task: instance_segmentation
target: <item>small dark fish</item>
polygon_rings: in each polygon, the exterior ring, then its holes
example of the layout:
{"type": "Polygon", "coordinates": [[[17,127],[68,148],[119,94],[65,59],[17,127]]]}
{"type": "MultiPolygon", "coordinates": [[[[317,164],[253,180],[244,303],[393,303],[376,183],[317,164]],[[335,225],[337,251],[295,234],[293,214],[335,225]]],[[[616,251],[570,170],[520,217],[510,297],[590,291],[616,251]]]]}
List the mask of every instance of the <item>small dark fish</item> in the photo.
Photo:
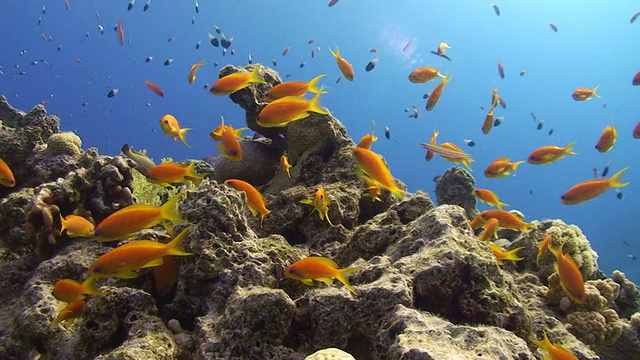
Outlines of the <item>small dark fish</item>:
{"type": "Polygon", "coordinates": [[[42,21],[42,19],[40,16],[38,19],[38,25],[41,25],[42,21]]]}
{"type": "Polygon", "coordinates": [[[493,7],[494,11],[498,17],[499,15],[500,17],[500,10],[498,6],[499,5],[493,4],[490,5],[493,7]]]}
{"type": "Polygon", "coordinates": [[[218,38],[215,36],[211,34],[209,34],[209,40],[211,44],[215,47],[219,47],[220,44],[218,38]]]}
{"type": "Polygon", "coordinates": [[[551,128],[548,133],[548,135],[552,135],[554,131],[554,130],[555,129],[551,128]]]}
{"type": "Polygon", "coordinates": [[[606,177],[608,175],[610,168],[610,166],[611,162],[608,162],[603,169],[601,175],[601,177],[606,177]]]}
{"type": "Polygon", "coordinates": [[[57,50],[57,51],[61,51],[63,47],[63,46],[62,44],[58,45],[57,50]]]}
{"type": "Polygon", "coordinates": [[[22,76],[26,74],[26,72],[24,71],[20,71],[18,74],[18,76],[22,76]]]}
{"type": "Polygon", "coordinates": [[[304,68],[306,64],[306,62],[301,62],[299,66],[299,68],[304,68]]]}
{"type": "Polygon", "coordinates": [[[203,87],[205,89],[207,89],[209,86],[209,84],[204,84],[203,87]]]}
{"type": "Polygon", "coordinates": [[[376,53],[377,55],[378,51],[376,48],[373,48],[369,50],[371,51],[369,52],[376,53]]]}
{"type": "Polygon", "coordinates": [[[127,10],[130,11],[133,9],[135,2],[135,0],[130,0],[129,4],[128,5],[127,10]]]}
{"type": "Polygon", "coordinates": [[[36,65],[40,63],[36,60],[33,61],[29,64],[32,65],[36,65]]]}
{"type": "Polygon", "coordinates": [[[335,82],[336,84],[340,82],[342,78],[342,75],[340,75],[336,80],[335,82]]]}
{"type": "Polygon", "coordinates": [[[315,52],[313,48],[311,51],[311,57],[314,58],[315,56],[315,52]]]}
{"type": "MultiPolygon", "coordinates": [[[[640,12],[639,12],[635,14],[631,17],[630,22],[631,24],[635,22],[638,17],[640,17],[640,12]]],[[[44,13],[44,6],[43,8],[43,15],[44,13]]]]}
{"type": "Polygon", "coordinates": [[[214,62],[214,67],[216,67],[220,64],[217,62],[218,61],[214,62]]]}
{"type": "Polygon", "coordinates": [[[594,168],[592,169],[594,178],[598,178],[599,177],[598,170],[597,168],[594,168]]]}
{"type": "Polygon", "coordinates": [[[522,76],[526,75],[527,71],[525,70],[521,70],[520,75],[521,76],[522,76]]]}
{"type": "Polygon", "coordinates": [[[235,49],[232,49],[230,52],[231,55],[235,55],[235,49]]]}
{"type": "Polygon", "coordinates": [[[447,55],[439,53],[435,51],[429,51],[433,54],[446,59],[450,61],[452,60],[447,56],[447,55]]]}
{"type": "Polygon", "coordinates": [[[529,190],[530,195],[533,195],[533,190],[529,190]]]}
{"type": "Polygon", "coordinates": [[[534,121],[538,121],[537,120],[536,116],[534,112],[531,112],[530,114],[534,121]]]}
{"type": "Polygon", "coordinates": [[[504,109],[508,108],[507,107],[506,101],[501,97],[498,98],[500,106],[504,109]]]}
{"type": "Polygon", "coordinates": [[[148,0],[145,4],[143,10],[144,11],[146,12],[149,8],[151,3],[151,0],[148,0]]]}
{"type": "Polygon", "coordinates": [[[328,5],[328,7],[332,7],[340,1],[338,0],[331,0],[328,5]]]}
{"type": "Polygon", "coordinates": [[[379,58],[374,58],[366,65],[365,70],[368,72],[372,71],[375,67],[377,65],[378,59],[379,58]]]}
{"type": "Polygon", "coordinates": [[[289,46],[288,46],[283,50],[282,55],[283,56],[287,55],[289,52],[291,47],[289,46]]]}
{"type": "Polygon", "coordinates": [[[469,139],[465,139],[463,140],[469,147],[473,147],[475,146],[475,142],[473,140],[469,139]]]}
{"type": "Polygon", "coordinates": [[[227,50],[228,49],[224,48],[222,50],[222,55],[225,56],[227,52],[227,50]]]}
{"type": "Polygon", "coordinates": [[[386,138],[389,139],[390,139],[390,128],[387,126],[385,126],[385,128],[384,133],[386,138]]]}
{"type": "Polygon", "coordinates": [[[411,45],[413,41],[413,39],[410,40],[404,45],[402,50],[403,52],[407,50],[411,45]]]}
{"type": "Polygon", "coordinates": [[[616,190],[616,197],[620,200],[624,199],[623,198],[623,194],[621,190],[617,189],[616,190]]]}
{"type": "Polygon", "coordinates": [[[150,56],[146,58],[145,61],[147,63],[151,62],[153,59],[153,58],[154,57],[150,56]]]}
{"type": "Polygon", "coordinates": [[[201,41],[198,41],[195,47],[196,51],[197,50],[199,49],[201,45],[201,41]]]}
{"type": "Polygon", "coordinates": [[[176,38],[173,36],[172,36],[168,38],[167,42],[171,42],[175,40],[176,38]]]}
{"type": "Polygon", "coordinates": [[[234,38],[232,37],[231,37],[227,39],[226,43],[227,44],[222,46],[225,48],[230,48],[233,43],[234,38]]]}
{"type": "Polygon", "coordinates": [[[252,57],[250,53],[248,56],[248,64],[253,64],[252,59],[252,57]]]}
{"type": "Polygon", "coordinates": [[[197,0],[196,0],[195,5],[195,9],[196,13],[199,13],[199,4],[197,0]]]}
{"type": "Polygon", "coordinates": [[[315,38],[313,38],[309,40],[308,43],[309,44],[311,44],[315,42],[315,38]]]}
{"type": "Polygon", "coordinates": [[[113,88],[115,89],[110,90],[107,95],[108,98],[113,98],[116,94],[117,96],[118,90],[119,92],[118,88],[113,88]]]}
{"type": "Polygon", "coordinates": [[[426,100],[427,99],[429,98],[430,94],[431,93],[425,93],[422,98],[426,100]]]}
{"type": "Polygon", "coordinates": [[[194,15],[192,18],[191,24],[194,25],[195,23],[196,18],[194,15]]]}
{"type": "Polygon", "coordinates": [[[496,117],[494,121],[493,126],[496,127],[500,125],[504,119],[504,117],[496,117]]]}
{"type": "Polygon", "coordinates": [[[42,7],[42,14],[45,14],[46,12],[46,8],[44,4],[42,7]]]}
{"type": "Polygon", "coordinates": [[[287,74],[286,73],[285,78],[290,78],[291,76],[291,74],[287,74]]]}
{"type": "Polygon", "coordinates": [[[173,60],[174,59],[170,58],[166,60],[165,59],[164,65],[167,66],[171,65],[173,61],[173,60]]]}
{"type": "Polygon", "coordinates": [[[216,25],[214,25],[214,30],[215,28],[216,33],[221,34],[221,29],[216,25]]]}
{"type": "Polygon", "coordinates": [[[500,61],[499,63],[498,61],[497,65],[499,74],[502,79],[506,78],[505,77],[504,68],[500,61]]]}
{"type": "Polygon", "coordinates": [[[441,178],[442,176],[440,175],[435,176],[433,177],[433,181],[437,183],[441,178]]]}
{"type": "Polygon", "coordinates": [[[628,255],[631,260],[635,260],[637,259],[636,256],[637,255],[631,254],[628,255]]]}
{"type": "Polygon", "coordinates": [[[544,124],[544,120],[542,120],[538,123],[537,128],[537,130],[541,130],[543,128],[544,124]]]}
{"type": "Polygon", "coordinates": [[[552,23],[549,24],[549,25],[552,30],[557,33],[558,31],[558,29],[556,25],[552,23]]]}
{"type": "Polygon", "coordinates": [[[272,59],[272,62],[273,66],[277,66],[277,61],[274,59],[272,59]]]}
{"type": "Polygon", "coordinates": [[[229,48],[231,45],[229,41],[225,36],[224,38],[224,33],[221,37],[220,41],[220,45],[225,49],[229,48]]]}

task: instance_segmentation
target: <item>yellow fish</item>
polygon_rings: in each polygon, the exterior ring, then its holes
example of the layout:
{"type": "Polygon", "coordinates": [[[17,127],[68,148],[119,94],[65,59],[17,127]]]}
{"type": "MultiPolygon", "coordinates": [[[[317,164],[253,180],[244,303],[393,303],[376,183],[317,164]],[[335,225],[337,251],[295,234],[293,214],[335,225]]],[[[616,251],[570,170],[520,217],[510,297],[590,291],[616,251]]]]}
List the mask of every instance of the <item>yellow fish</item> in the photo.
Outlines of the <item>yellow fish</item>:
{"type": "Polygon", "coordinates": [[[213,95],[221,95],[230,94],[242,89],[254,83],[266,83],[260,74],[261,65],[258,63],[250,73],[238,72],[223,77],[218,80],[211,86],[210,91],[213,95]]]}
{"type": "Polygon", "coordinates": [[[354,158],[358,164],[359,172],[365,177],[367,177],[377,185],[391,192],[392,194],[401,199],[405,196],[406,192],[400,189],[381,156],[367,149],[359,147],[354,147],[353,152],[354,158]]]}
{"type": "Polygon", "coordinates": [[[93,236],[95,228],[94,224],[88,220],[80,216],[70,214],[63,218],[60,214],[61,228],[60,233],[66,231],[67,235],[71,237],[77,236],[80,237],[89,237],[93,236]]]}
{"type": "Polygon", "coordinates": [[[309,286],[313,286],[313,280],[320,281],[331,285],[334,277],[344,284],[347,289],[355,295],[358,293],[350,286],[348,279],[348,274],[361,269],[357,267],[352,267],[343,269],[339,269],[337,264],[333,261],[324,257],[308,257],[289,266],[285,271],[285,276],[300,281],[309,286]]]}
{"type": "Polygon", "coordinates": [[[311,112],[328,115],[328,111],[321,107],[319,101],[320,94],[316,94],[311,100],[307,100],[301,97],[295,97],[291,96],[278,99],[270,103],[261,110],[258,116],[257,124],[263,127],[283,127],[294,121],[308,117],[311,112]]]}
{"type": "Polygon", "coordinates": [[[57,281],[53,290],[53,295],[57,300],[71,303],[72,301],[84,299],[86,295],[104,295],[98,288],[96,284],[96,277],[88,277],[82,284],[72,279],[65,279],[57,281]]]}
{"type": "Polygon", "coordinates": [[[290,168],[293,166],[289,164],[286,154],[282,154],[280,158],[280,165],[281,169],[287,173],[288,177],[291,177],[290,172],[290,168]]]}
{"type": "Polygon", "coordinates": [[[266,198],[253,186],[247,182],[237,179],[228,179],[223,183],[237,190],[245,192],[247,199],[247,204],[251,212],[255,216],[260,214],[261,218],[261,226],[263,223],[264,217],[272,212],[266,208],[266,198]]]}
{"type": "Polygon", "coordinates": [[[74,300],[61,310],[54,320],[51,323],[51,327],[55,326],[63,322],[68,322],[72,323],[76,319],[81,317],[86,303],[84,300],[74,300]]]}
{"type": "Polygon", "coordinates": [[[186,147],[192,147],[186,143],[185,134],[192,129],[188,128],[181,128],[180,124],[174,116],[170,114],[165,114],[160,120],[160,125],[165,134],[170,136],[174,138],[174,140],[180,140],[186,147]]]}
{"type": "Polygon", "coordinates": [[[326,196],[323,186],[321,186],[316,192],[313,199],[305,199],[300,201],[300,203],[306,204],[314,206],[314,210],[312,212],[318,211],[319,216],[322,221],[325,217],[330,225],[333,227],[334,225],[332,224],[328,214],[329,209],[328,206],[331,202],[326,196]]]}
{"type": "Polygon", "coordinates": [[[188,76],[188,80],[189,84],[193,84],[196,78],[196,73],[199,68],[204,65],[205,65],[204,59],[201,60],[201,61],[197,63],[192,65],[189,72],[188,76]]]}

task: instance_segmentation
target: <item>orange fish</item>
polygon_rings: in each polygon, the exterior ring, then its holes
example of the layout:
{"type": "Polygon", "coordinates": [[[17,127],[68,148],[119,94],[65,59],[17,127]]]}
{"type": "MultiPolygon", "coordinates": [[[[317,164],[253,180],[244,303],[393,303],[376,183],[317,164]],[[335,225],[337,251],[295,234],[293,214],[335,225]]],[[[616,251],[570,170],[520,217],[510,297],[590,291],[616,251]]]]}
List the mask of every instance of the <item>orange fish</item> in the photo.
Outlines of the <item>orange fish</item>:
{"type": "Polygon", "coordinates": [[[499,228],[499,220],[494,218],[490,218],[484,225],[484,230],[483,232],[478,239],[483,242],[487,242],[493,237],[498,238],[497,232],[499,228]]]}
{"type": "Polygon", "coordinates": [[[500,102],[500,98],[498,94],[498,89],[493,89],[492,94],[491,104],[492,109],[498,106],[499,102],[500,102]]]}
{"type": "Polygon", "coordinates": [[[266,83],[260,74],[260,64],[257,64],[250,73],[239,72],[227,75],[217,80],[210,88],[210,92],[214,95],[224,95],[233,93],[246,87],[254,83],[266,83]]]}
{"type": "Polygon", "coordinates": [[[319,101],[320,94],[316,94],[311,100],[307,100],[301,97],[293,97],[293,96],[281,98],[271,102],[262,109],[258,115],[257,124],[263,127],[283,127],[294,121],[308,117],[310,112],[314,112],[327,115],[330,113],[321,107],[319,101]]]}
{"type": "Polygon", "coordinates": [[[381,193],[381,188],[374,181],[367,177],[364,177],[363,180],[364,180],[366,184],[366,189],[365,187],[366,192],[367,193],[363,195],[370,198],[374,201],[382,201],[380,197],[381,193]]]}
{"type": "Polygon", "coordinates": [[[339,269],[338,265],[333,261],[324,257],[307,257],[289,266],[285,271],[285,276],[300,281],[309,286],[313,286],[313,280],[320,281],[331,285],[334,278],[340,281],[351,292],[355,295],[358,293],[350,286],[348,279],[348,275],[352,272],[360,270],[360,267],[351,267],[343,269],[339,269]]]}
{"type": "Polygon", "coordinates": [[[483,134],[487,134],[492,130],[494,122],[494,107],[492,107],[487,114],[484,121],[482,128],[483,134]]]}
{"type": "Polygon", "coordinates": [[[548,232],[543,239],[537,244],[538,249],[537,258],[537,265],[539,265],[542,257],[549,247],[550,244],[552,240],[552,235],[548,232]]]}
{"type": "Polygon", "coordinates": [[[85,295],[104,295],[104,293],[99,290],[97,286],[95,277],[88,277],[82,284],[72,279],[65,279],[57,281],[54,286],[53,295],[57,300],[69,303],[76,300],[80,300],[85,298],[85,295]]]}
{"type": "MultiPolygon", "coordinates": [[[[439,134],[438,130],[434,128],[434,132],[433,132],[430,140],[430,144],[435,145],[436,145],[437,138],[439,134]]],[[[427,152],[425,155],[425,159],[427,162],[431,160],[435,155],[435,152],[431,150],[427,150],[427,152]]]]}
{"type": "Polygon", "coordinates": [[[134,271],[144,268],[159,266],[163,263],[163,257],[167,255],[186,256],[193,255],[193,253],[186,252],[183,248],[183,243],[191,227],[187,227],[173,239],[169,243],[165,244],[149,240],[139,240],[130,242],[114,249],[99,257],[89,268],[89,276],[93,276],[101,278],[113,277],[122,278],[134,278],[140,275],[134,271]]]}
{"type": "Polygon", "coordinates": [[[434,89],[429,96],[427,100],[426,111],[430,111],[435,107],[439,100],[446,85],[446,84],[453,78],[446,75],[445,76],[441,82],[434,89]]]}
{"type": "Polygon", "coordinates": [[[216,147],[223,157],[229,159],[233,161],[238,161],[242,160],[242,147],[240,143],[236,137],[236,132],[229,126],[223,129],[220,138],[220,143],[216,147]]]}
{"type": "Polygon", "coordinates": [[[181,218],[178,207],[179,200],[183,197],[184,193],[179,193],[167,201],[166,203],[159,207],[143,204],[134,204],[117,211],[100,222],[96,228],[94,235],[98,241],[109,241],[123,239],[139,231],[156,225],[166,220],[175,223],[185,222],[185,220],[181,218]]]}
{"type": "Polygon", "coordinates": [[[248,183],[244,181],[237,179],[229,179],[225,181],[224,180],[224,184],[233,188],[237,190],[245,192],[247,199],[247,204],[252,214],[256,216],[260,213],[261,221],[261,226],[263,223],[264,217],[272,212],[266,208],[266,199],[255,187],[248,183]]]}
{"type": "Polygon", "coordinates": [[[359,147],[355,147],[353,150],[353,155],[358,165],[358,171],[362,177],[368,178],[380,187],[387,190],[400,199],[404,198],[406,192],[400,189],[390,172],[388,167],[381,156],[375,153],[370,150],[359,147]]]}
{"type": "Polygon", "coordinates": [[[165,114],[160,120],[160,125],[165,135],[170,135],[175,140],[179,139],[186,147],[192,147],[186,143],[185,136],[187,132],[191,130],[191,128],[185,128],[183,129],[178,121],[173,115],[169,114],[165,114]]]}
{"type": "Polygon", "coordinates": [[[161,97],[165,97],[164,91],[156,84],[153,83],[149,81],[145,80],[144,83],[156,94],[161,97]]]}
{"type": "Polygon", "coordinates": [[[509,206],[509,205],[500,201],[498,196],[492,191],[485,189],[475,189],[472,194],[480,201],[486,203],[491,206],[495,206],[501,209],[505,206],[509,206]]]}
{"type": "Polygon", "coordinates": [[[234,133],[234,137],[239,140],[243,140],[242,132],[249,129],[245,127],[237,129],[233,129],[232,125],[224,125],[224,119],[221,115],[221,125],[217,127],[211,131],[210,136],[212,140],[222,140],[222,133],[225,131],[231,131],[234,133]]]}
{"type": "Polygon", "coordinates": [[[298,81],[284,82],[275,86],[265,94],[265,100],[270,101],[289,96],[302,96],[309,92],[319,94],[323,94],[328,93],[317,87],[317,82],[327,74],[322,74],[308,82],[298,81]]]}
{"type": "Polygon", "coordinates": [[[558,274],[562,288],[573,301],[579,304],[583,304],[586,299],[583,276],[571,256],[568,256],[561,251],[564,243],[558,247],[554,247],[551,243],[549,249],[556,259],[554,266],[555,269],[558,274]]]}
{"type": "Polygon", "coordinates": [[[55,326],[63,322],[68,322],[72,323],[76,319],[81,317],[86,303],[84,300],[76,300],[71,302],[65,306],[51,323],[51,327],[55,326]]]}
{"type": "Polygon", "coordinates": [[[632,134],[635,139],[640,139],[640,122],[638,122],[635,127],[632,133],[632,134]]]}
{"type": "Polygon", "coordinates": [[[118,40],[121,46],[123,46],[125,42],[125,35],[122,20],[119,20],[116,28],[118,40]]]}
{"type": "Polygon", "coordinates": [[[524,221],[515,215],[509,212],[502,210],[497,210],[486,210],[481,212],[478,216],[483,220],[479,221],[484,224],[490,219],[493,218],[498,219],[500,227],[512,230],[517,230],[527,232],[529,228],[534,227],[533,224],[524,222],[524,221]]]}
{"type": "Polygon", "coordinates": [[[488,220],[489,219],[485,220],[481,215],[482,214],[478,214],[470,221],[469,226],[474,230],[475,230],[484,226],[484,225],[488,220]]]}
{"type": "Polygon", "coordinates": [[[188,74],[188,80],[189,84],[193,84],[196,79],[196,73],[201,66],[205,65],[205,60],[203,59],[200,61],[192,65],[188,74]]]}
{"type": "Polygon", "coordinates": [[[431,67],[426,66],[424,67],[420,67],[415,69],[411,72],[409,76],[409,80],[413,83],[423,83],[431,81],[438,77],[445,79],[445,76],[440,73],[439,70],[431,67]]]}
{"type": "Polygon", "coordinates": [[[600,97],[596,92],[599,86],[599,85],[592,89],[589,89],[584,87],[580,87],[575,90],[572,95],[573,99],[576,101],[582,101],[589,100],[594,96],[600,98],[600,97]]]}
{"type": "Polygon", "coordinates": [[[635,86],[639,86],[640,84],[640,70],[639,72],[635,74],[632,80],[632,85],[635,86]]]}
{"type": "Polygon", "coordinates": [[[314,210],[312,212],[318,211],[319,216],[322,221],[325,217],[330,225],[333,227],[334,225],[332,224],[328,214],[329,209],[328,206],[331,201],[327,198],[324,189],[322,185],[316,192],[313,199],[306,199],[300,200],[300,203],[314,206],[314,210]]]}
{"type": "Polygon", "coordinates": [[[577,153],[572,151],[572,149],[576,142],[573,142],[564,147],[552,146],[543,146],[533,151],[529,156],[527,161],[531,164],[536,165],[553,163],[557,160],[562,158],[566,155],[577,155],[577,153]]]}
{"type": "Polygon", "coordinates": [[[169,186],[173,183],[182,183],[188,180],[192,182],[198,187],[205,175],[198,174],[195,167],[197,163],[196,161],[192,161],[189,165],[185,165],[173,162],[160,164],[148,171],[146,176],[148,181],[165,186],[169,186]]]}
{"type": "Polygon", "coordinates": [[[498,245],[494,243],[489,243],[489,246],[499,265],[503,265],[503,261],[509,260],[510,261],[519,261],[525,259],[516,253],[525,247],[519,247],[512,250],[506,252],[498,245]]]}
{"type": "Polygon", "coordinates": [[[178,279],[180,262],[177,256],[164,256],[162,264],[153,268],[153,274],[156,291],[159,295],[164,296],[168,294],[174,287],[178,279]]]}
{"type": "Polygon", "coordinates": [[[618,181],[621,175],[630,168],[626,167],[614,175],[610,178],[598,179],[593,179],[582,182],[576,185],[571,188],[561,196],[561,202],[566,205],[573,205],[582,203],[595,197],[601,194],[609,188],[617,188],[626,186],[630,184],[629,182],[623,183],[618,181]]]}
{"type": "Polygon", "coordinates": [[[291,177],[290,172],[290,168],[293,166],[289,164],[286,154],[282,154],[280,158],[280,165],[281,169],[287,173],[288,177],[291,177]]]}
{"type": "Polygon", "coordinates": [[[366,134],[362,137],[357,145],[359,147],[367,149],[371,149],[372,143],[378,140],[376,136],[374,135],[375,129],[375,123],[373,120],[372,125],[372,130],[371,132],[366,134]]]}
{"type": "Polygon", "coordinates": [[[60,217],[61,226],[60,233],[66,231],[67,235],[71,237],[77,236],[80,237],[89,237],[93,236],[95,228],[94,224],[89,221],[83,217],[71,214],[63,218],[61,214],[60,217]]]}
{"type": "Polygon", "coordinates": [[[330,53],[335,57],[336,61],[337,64],[342,74],[347,80],[352,81],[353,81],[355,74],[353,67],[350,63],[340,56],[339,48],[336,45],[336,51],[334,52],[329,48],[330,53]]]}
{"type": "Polygon", "coordinates": [[[551,343],[546,334],[546,332],[542,332],[544,336],[542,340],[538,340],[533,336],[529,339],[539,347],[548,353],[544,358],[546,360],[579,360],[575,355],[558,343],[554,344],[551,343]]]}
{"type": "Polygon", "coordinates": [[[599,152],[604,153],[611,150],[616,141],[617,135],[617,131],[615,127],[611,126],[607,126],[603,131],[595,147],[599,152]]]}
{"type": "Polygon", "coordinates": [[[514,176],[517,169],[520,164],[524,163],[524,161],[520,161],[512,163],[509,158],[498,158],[491,163],[485,170],[484,175],[489,178],[498,178],[507,176],[511,174],[513,170],[514,176]]]}
{"type": "Polygon", "coordinates": [[[289,52],[291,47],[290,45],[288,46],[283,50],[282,55],[283,56],[287,55],[289,52]]]}
{"type": "Polygon", "coordinates": [[[14,174],[10,168],[3,159],[0,158],[0,184],[7,187],[14,187],[16,183],[15,182],[14,174]]]}

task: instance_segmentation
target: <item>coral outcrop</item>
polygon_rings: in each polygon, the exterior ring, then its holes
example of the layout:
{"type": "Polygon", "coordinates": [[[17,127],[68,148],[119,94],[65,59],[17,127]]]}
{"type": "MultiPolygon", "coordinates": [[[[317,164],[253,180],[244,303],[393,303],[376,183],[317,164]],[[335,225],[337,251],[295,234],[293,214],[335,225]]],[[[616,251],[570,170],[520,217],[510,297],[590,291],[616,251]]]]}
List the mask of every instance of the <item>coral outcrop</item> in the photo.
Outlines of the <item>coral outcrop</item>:
{"type": "MultiPolygon", "coordinates": [[[[618,271],[609,279],[597,269],[597,256],[580,230],[559,220],[534,221],[530,232],[500,231],[500,243],[507,251],[521,247],[522,262],[499,264],[488,245],[478,240],[468,223],[478,212],[473,194],[474,180],[463,168],[452,168],[436,181],[437,204],[421,190],[400,200],[383,191],[379,202],[365,196],[365,184],[356,174],[352,152],[355,145],[342,124],[333,116],[313,114],[284,128],[263,129],[255,123],[265,91],[282,80],[276,72],[263,66],[259,71],[267,83],[247,87],[229,96],[246,111],[247,126],[265,137],[242,144],[247,155],[240,165],[222,159],[199,187],[150,188],[132,171],[136,164],[120,156],[101,156],[94,147],[83,151],[78,138],[58,132],[59,119],[48,116],[41,105],[26,114],[12,108],[0,97],[0,138],[17,147],[0,146],[0,154],[15,170],[18,186],[1,190],[0,219],[0,300],[6,305],[0,308],[0,358],[24,358],[24,354],[70,359],[345,359],[541,359],[531,339],[545,331],[553,341],[561,343],[581,359],[618,358],[623,350],[629,359],[640,353],[640,320],[637,288],[618,271]],[[158,204],[176,190],[187,193],[178,210],[188,222],[176,226],[175,233],[192,226],[184,245],[194,255],[179,258],[178,282],[172,290],[161,294],[155,289],[152,269],[142,269],[136,279],[99,279],[105,296],[89,296],[82,318],[70,324],[49,326],[64,304],[52,297],[53,284],[64,277],[83,281],[90,263],[113,247],[90,239],[70,240],[60,233],[60,216],[78,212],[97,223],[115,211],[139,200],[158,204]],[[357,296],[338,282],[308,285],[284,276],[286,267],[311,255],[331,258],[341,267],[359,267],[349,278],[357,296]],[[582,306],[572,302],[563,291],[553,268],[554,257],[546,252],[537,263],[538,243],[547,234],[552,234],[554,243],[574,259],[586,282],[587,300],[582,306]],[[222,184],[228,178],[245,179],[261,189],[270,211],[263,224],[247,210],[245,194],[222,184]],[[299,201],[310,198],[321,185],[325,189],[332,226],[299,201]],[[291,178],[278,168],[278,159],[285,150],[289,155],[291,178]]],[[[137,233],[136,239],[166,239],[163,227],[137,233]]],[[[220,70],[220,76],[253,69],[227,66],[220,70]]]]}

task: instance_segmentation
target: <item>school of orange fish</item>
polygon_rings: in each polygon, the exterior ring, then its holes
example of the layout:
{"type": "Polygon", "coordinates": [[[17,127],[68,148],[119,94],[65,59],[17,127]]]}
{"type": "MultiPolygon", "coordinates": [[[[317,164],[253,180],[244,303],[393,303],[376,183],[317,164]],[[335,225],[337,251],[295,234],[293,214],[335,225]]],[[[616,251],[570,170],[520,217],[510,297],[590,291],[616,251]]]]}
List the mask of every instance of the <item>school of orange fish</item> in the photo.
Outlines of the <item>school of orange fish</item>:
{"type": "MultiPolygon", "coordinates": [[[[178,279],[179,262],[176,257],[194,255],[184,250],[183,243],[191,227],[174,236],[171,224],[185,222],[178,210],[178,204],[184,194],[180,193],[159,207],[143,204],[135,204],[117,211],[103,220],[96,226],[84,218],[71,214],[60,218],[60,232],[73,237],[92,237],[98,241],[111,241],[127,239],[141,230],[162,224],[173,239],[166,244],[148,240],[133,241],[113,249],[97,259],[89,268],[87,279],[81,283],[71,279],[60,280],[54,286],[53,297],[68,304],[52,322],[52,326],[81,317],[87,295],[103,296],[95,280],[106,277],[135,278],[140,269],[152,268],[158,294],[165,295],[172,289],[178,279]]],[[[322,74],[307,82],[297,81],[282,82],[263,94],[264,105],[258,115],[257,124],[263,127],[284,127],[295,121],[303,121],[310,113],[329,114],[320,104],[320,95],[327,93],[318,83],[326,74],[322,74]],[[315,94],[311,99],[304,98],[307,93],[315,94]]],[[[487,244],[499,263],[522,260],[517,248],[507,252],[491,241],[501,228],[526,232],[534,225],[501,208],[508,206],[494,192],[487,189],[475,189],[473,195],[480,201],[498,209],[483,211],[469,223],[473,229],[484,228],[478,239],[487,244]]],[[[353,151],[353,157],[358,166],[354,169],[364,182],[364,195],[378,202],[383,189],[402,200],[408,193],[399,188],[382,156],[372,151],[371,146],[377,139],[373,131],[363,136],[353,151]]],[[[157,165],[145,155],[125,145],[122,152],[136,163],[136,167],[150,182],[166,186],[188,183],[198,186],[205,176],[196,171],[195,162],[185,165],[174,162],[157,165]]],[[[348,274],[360,269],[356,267],[340,269],[336,263],[325,257],[308,257],[289,266],[283,275],[311,286],[317,280],[331,285],[336,278],[353,294],[358,294],[349,284],[348,274]]],[[[537,263],[548,250],[555,258],[555,266],[562,287],[570,299],[581,305],[585,300],[584,280],[572,258],[562,252],[562,246],[552,246],[552,236],[548,234],[539,243],[537,263]]],[[[578,183],[561,195],[561,203],[568,205],[579,204],[600,195],[608,189],[628,186],[619,180],[628,167],[607,178],[604,172],[602,177],[578,183]]],[[[242,141],[249,140],[241,135],[246,128],[235,129],[221,118],[221,124],[210,132],[211,139],[218,142],[217,148],[222,157],[235,161],[242,160],[242,141]]],[[[250,72],[240,72],[224,76],[211,85],[209,90],[212,95],[227,95],[255,84],[266,84],[260,73],[261,65],[257,63],[250,72]]],[[[437,154],[446,160],[470,169],[473,158],[451,142],[437,143],[438,131],[434,130],[429,143],[420,144],[426,151],[425,160],[429,161],[437,154]]],[[[441,77],[440,82],[427,97],[426,110],[431,111],[435,107],[452,77],[431,66],[415,68],[408,76],[412,83],[426,83],[441,77]]],[[[261,225],[269,212],[266,198],[253,185],[238,179],[227,179],[224,184],[246,194],[247,206],[254,216],[260,216],[261,225]]],[[[525,162],[534,165],[549,164],[573,154],[574,142],[563,147],[554,145],[543,146],[533,151],[525,162]]],[[[487,178],[499,178],[514,174],[525,160],[515,162],[503,156],[491,162],[483,172],[487,178]]],[[[322,185],[311,199],[304,199],[299,202],[312,206],[322,220],[333,226],[329,216],[330,201],[322,185]]],[[[185,135],[190,129],[184,128],[172,114],[166,114],[160,120],[160,126],[164,133],[188,146],[185,135]]],[[[577,358],[559,344],[551,344],[545,332],[543,340],[530,339],[555,359],[573,359],[577,358]]],[[[490,107],[481,128],[486,135],[499,123],[493,116],[498,105],[507,106],[494,88],[490,107]]],[[[600,153],[613,149],[618,134],[615,126],[606,126],[595,147],[600,153]]],[[[336,48],[330,50],[342,75],[346,80],[355,81],[355,70],[336,48]]],[[[0,185],[14,188],[16,181],[10,167],[0,158],[0,185]]],[[[571,94],[574,101],[585,101],[599,96],[596,88],[579,87],[571,94]]],[[[204,59],[191,66],[186,79],[191,84],[195,83],[197,70],[205,64],[204,59]]],[[[118,43],[125,45],[124,25],[120,20],[115,27],[118,43]]],[[[432,54],[451,60],[445,53],[450,46],[443,41],[432,54]]],[[[280,158],[280,168],[290,176],[291,165],[285,153],[280,158]]],[[[159,97],[165,97],[164,91],[155,83],[143,81],[159,97]]],[[[640,86],[640,71],[631,80],[633,86],[640,86]]],[[[633,138],[640,139],[640,123],[632,131],[633,138]]],[[[366,71],[371,71],[377,63],[377,57],[367,65],[366,71]]],[[[498,62],[498,73],[504,79],[504,66],[498,62]]],[[[500,16],[500,8],[491,3],[496,15],[500,16]]],[[[151,0],[144,4],[144,11],[149,10],[151,0]]],[[[339,0],[331,0],[328,7],[336,5],[339,0]]],[[[639,13],[631,17],[631,24],[639,17],[639,13]]],[[[549,24],[553,31],[558,32],[557,25],[549,24]]],[[[417,117],[419,111],[415,108],[411,116],[417,117]]],[[[66,10],[71,8],[69,1],[65,0],[66,10]]],[[[128,11],[135,4],[130,0],[128,11]]],[[[410,40],[402,50],[412,45],[410,40]]],[[[196,13],[200,6],[196,0],[196,13]]],[[[290,50],[286,47],[283,56],[290,50]]]]}

